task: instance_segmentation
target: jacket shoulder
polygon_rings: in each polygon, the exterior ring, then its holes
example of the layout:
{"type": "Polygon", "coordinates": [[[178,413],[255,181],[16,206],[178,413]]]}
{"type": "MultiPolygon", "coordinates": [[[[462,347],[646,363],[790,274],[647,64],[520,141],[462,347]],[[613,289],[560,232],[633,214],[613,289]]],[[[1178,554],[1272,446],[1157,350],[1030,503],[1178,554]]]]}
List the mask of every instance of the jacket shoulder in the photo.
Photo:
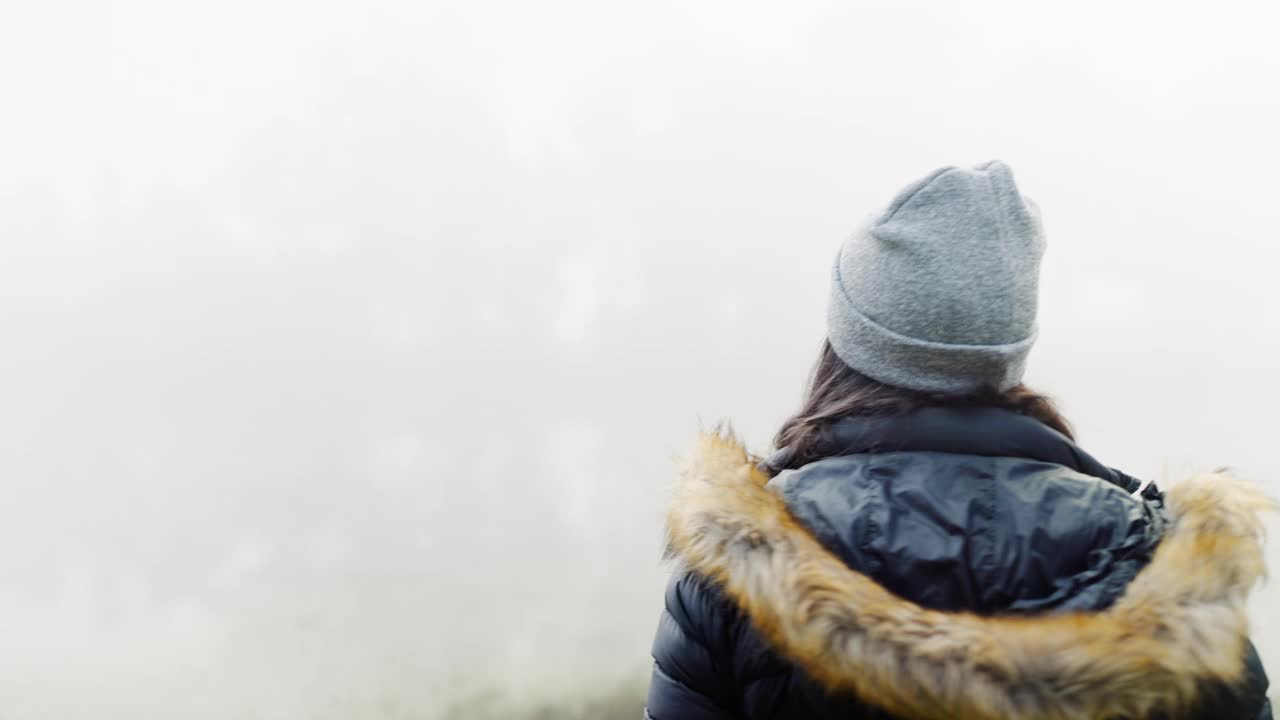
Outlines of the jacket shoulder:
{"type": "Polygon", "coordinates": [[[678,572],[669,580],[652,650],[654,669],[647,702],[648,711],[654,718],[675,717],[718,717],[732,702],[733,680],[724,659],[732,657],[732,646],[729,642],[730,629],[734,621],[732,609],[705,580],[689,572],[678,572]]]}
{"type": "Polygon", "coordinates": [[[685,708],[714,706],[719,712],[741,713],[747,705],[754,709],[777,700],[781,687],[795,668],[776,654],[743,613],[713,582],[693,572],[683,571],[674,574],[667,585],[663,609],[653,647],[654,669],[648,703],[651,715],[660,720],[664,715],[659,710],[664,706],[685,708]]]}

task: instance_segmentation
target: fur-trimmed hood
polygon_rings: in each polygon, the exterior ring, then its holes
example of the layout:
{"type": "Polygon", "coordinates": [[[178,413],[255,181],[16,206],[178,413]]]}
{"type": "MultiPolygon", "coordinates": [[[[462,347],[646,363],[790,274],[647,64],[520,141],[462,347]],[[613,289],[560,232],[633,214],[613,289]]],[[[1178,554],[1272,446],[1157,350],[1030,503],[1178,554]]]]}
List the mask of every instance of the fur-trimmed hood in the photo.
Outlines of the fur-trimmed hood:
{"type": "Polygon", "coordinates": [[[1222,475],[1206,475],[1184,482],[1165,493],[1169,528],[1151,560],[1110,608],[1102,612],[998,616],[933,611],[896,596],[828,551],[799,523],[739,442],[724,433],[705,434],[680,475],[668,519],[669,551],[689,569],[719,585],[779,653],[830,690],[846,691],[899,717],[984,719],[1034,717],[1062,720],[1182,714],[1195,705],[1206,686],[1241,682],[1248,639],[1247,596],[1265,574],[1260,514],[1277,506],[1254,486],[1222,475]]]}

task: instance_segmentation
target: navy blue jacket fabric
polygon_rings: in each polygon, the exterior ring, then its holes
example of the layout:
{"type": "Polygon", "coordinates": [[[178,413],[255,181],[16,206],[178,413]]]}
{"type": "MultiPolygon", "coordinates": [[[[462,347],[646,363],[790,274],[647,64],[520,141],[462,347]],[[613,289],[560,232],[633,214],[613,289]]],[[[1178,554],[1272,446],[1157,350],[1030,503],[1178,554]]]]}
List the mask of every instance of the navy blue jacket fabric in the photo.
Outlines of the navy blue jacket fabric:
{"type": "MultiPolygon", "coordinates": [[[[1103,610],[1115,602],[1152,555],[1164,529],[1161,495],[1153,485],[1142,491],[1142,502],[1133,501],[1141,483],[1098,462],[1066,437],[1032,419],[1012,412],[985,408],[932,408],[901,416],[848,418],[832,426],[818,454],[825,459],[779,473],[771,483],[804,526],[830,551],[899,596],[933,609],[994,614],[1103,610]]],[[[830,695],[771,649],[744,615],[703,578],[680,572],[669,584],[653,648],[654,666],[645,716],[654,720],[710,720],[784,718],[884,718],[890,716],[849,696],[830,695]]],[[[1266,676],[1256,652],[1249,647],[1247,683],[1241,687],[1208,689],[1198,718],[1270,719],[1266,676]]],[[[785,448],[766,462],[775,468],[790,466],[785,448]]]]}

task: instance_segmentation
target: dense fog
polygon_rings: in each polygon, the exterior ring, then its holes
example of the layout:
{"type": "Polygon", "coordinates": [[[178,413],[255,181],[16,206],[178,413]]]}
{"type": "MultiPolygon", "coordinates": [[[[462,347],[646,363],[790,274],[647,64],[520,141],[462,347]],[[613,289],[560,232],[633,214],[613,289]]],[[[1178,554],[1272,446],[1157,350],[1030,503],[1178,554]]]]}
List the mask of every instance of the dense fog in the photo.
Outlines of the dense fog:
{"type": "MultiPolygon", "coordinates": [[[[843,237],[899,187],[937,166],[1005,159],[1043,210],[1050,243],[1042,281],[1041,334],[1027,381],[1060,399],[1087,450],[1130,473],[1163,481],[1226,464],[1280,492],[1273,409],[1280,405],[1277,165],[1280,161],[1277,20],[1251,3],[697,3],[221,1],[7,2],[0,16],[0,338],[0,716],[17,720],[131,718],[425,718],[500,715],[546,703],[612,702],[637,717],[663,585],[660,524],[674,459],[700,426],[727,417],[758,451],[797,402],[822,337],[829,265],[843,237]]],[[[1280,675],[1280,620],[1259,610],[1279,597],[1273,585],[1257,596],[1255,619],[1261,652],[1280,675]]]]}

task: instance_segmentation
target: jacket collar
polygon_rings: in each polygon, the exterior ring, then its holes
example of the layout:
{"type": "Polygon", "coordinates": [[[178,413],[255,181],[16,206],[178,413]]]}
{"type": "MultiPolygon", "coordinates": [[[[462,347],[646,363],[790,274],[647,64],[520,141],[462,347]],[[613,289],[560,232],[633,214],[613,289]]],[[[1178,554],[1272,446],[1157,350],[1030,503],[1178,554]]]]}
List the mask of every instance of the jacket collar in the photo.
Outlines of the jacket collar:
{"type": "MultiPolygon", "coordinates": [[[[987,407],[930,407],[899,415],[844,418],[834,423],[815,449],[823,457],[855,454],[912,451],[936,452],[995,457],[1014,457],[1057,464],[1117,485],[1129,492],[1135,492],[1141,485],[1136,479],[1105,465],[1086,452],[1069,438],[1035,419],[1009,410],[987,407]]],[[[767,459],[765,467],[786,468],[792,451],[783,447],[767,459]]],[[[1159,491],[1149,485],[1144,497],[1155,498],[1159,491]]]]}

